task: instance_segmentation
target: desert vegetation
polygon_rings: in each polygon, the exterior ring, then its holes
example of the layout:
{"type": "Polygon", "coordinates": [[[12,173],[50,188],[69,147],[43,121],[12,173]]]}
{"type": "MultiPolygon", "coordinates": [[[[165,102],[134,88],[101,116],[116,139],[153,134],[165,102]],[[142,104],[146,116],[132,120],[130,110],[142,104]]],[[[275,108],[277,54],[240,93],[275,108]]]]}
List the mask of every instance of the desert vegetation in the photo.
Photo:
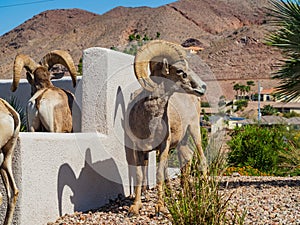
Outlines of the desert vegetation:
{"type": "Polygon", "coordinates": [[[166,189],[166,201],[167,207],[171,216],[171,220],[173,224],[206,224],[204,225],[213,224],[243,224],[244,220],[245,212],[238,212],[236,205],[229,203],[231,196],[225,193],[226,192],[220,193],[221,185],[221,177],[223,176],[226,166],[224,155],[219,153],[216,158],[212,162],[209,167],[210,177],[204,177],[199,168],[201,162],[199,156],[195,155],[192,165],[193,170],[191,172],[192,175],[186,188],[181,189],[177,183],[174,185],[169,185],[166,189]],[[229,215],[228,212],[229,208],[234,212],[229,215]]]}
{"type": "Polygon", "coordinates": [[[228,165],[232,167],[241,168],[241,175],[264,175],[287,176],[300,175],[300,151],[299,132],[291,128],[287,129],[287,127],[282,125],[270,127],[265,127],[258,125],[248,125],[234,130],[231,135],[232,139],[228,143],[230,150],[228,157],[228,165]]]}
{"type": "MultiPolygon", "coordinates": [[[[245,220],[246,211],[241,210],[237,210],[237,205],[232,204],[231,199],[231,195],[226,195],[219,191],[224,188],[221,184],[224,177],[231,176],[289,176],[300,176],[300,139],[298,130],[282,125],[267,127],[256,124],[236,128],[230,133],[231,139],[228,143],[229,150],[226,154],[218,149],[213,150],[219,152],[209,166],[210,176],[208,179],[204,178],[198,169],[197,170],[199,161],[196,155],[193,163],[190,182],[186,189],[182,190],[178,185],[168,187],[166,193],[166,202],[174,224],[244,224],[245,220]],[[231,212],[230,216],[226,213],[231,212]]],[[[208,133],[202,131],[202,136],[204,141],[208,133]]]]}

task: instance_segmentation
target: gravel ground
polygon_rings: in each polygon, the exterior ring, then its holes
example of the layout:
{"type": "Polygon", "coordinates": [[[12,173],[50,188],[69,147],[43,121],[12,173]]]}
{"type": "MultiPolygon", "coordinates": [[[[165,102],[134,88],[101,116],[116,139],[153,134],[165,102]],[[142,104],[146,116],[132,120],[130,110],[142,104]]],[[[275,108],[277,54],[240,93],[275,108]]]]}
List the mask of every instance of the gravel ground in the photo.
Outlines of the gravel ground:
{"type": "MultiPolygon", "coordinates": [[[[222,183],[222,190],[229,194],[232,194],[230,202],[232,205],[236,205],[239,211],[246,212],[245,224],[258,225],[300,225],[300,177],[251,177],[240,176],[236,177],[224,177],[222,183]]],[[[172,224],[166,215],[155,217],[154,205],[156,197],[156,190],[148,190],[149,200],[143,199],[143,206],[139,217],[127,217],[129,207],[133,200],[129,198],[120,198],[101,208],[87,213],[77,212],[71,215],[65,215],[57,219],[57,221],[47,223],[47,225],[67,225],[72,224],[76,225],[83,224],[91,225],[108,224],[130,224],[134,225],[143,224],[172,224]]],[[[171,182],[177,182],[176,179],[171,182]]]]}

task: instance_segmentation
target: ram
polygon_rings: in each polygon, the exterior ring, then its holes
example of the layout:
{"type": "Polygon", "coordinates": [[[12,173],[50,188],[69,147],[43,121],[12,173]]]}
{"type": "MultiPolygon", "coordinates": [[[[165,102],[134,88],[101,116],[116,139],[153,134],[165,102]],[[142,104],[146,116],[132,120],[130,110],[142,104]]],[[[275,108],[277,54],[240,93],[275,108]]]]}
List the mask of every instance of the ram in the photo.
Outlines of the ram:
{"type": "Polygon", "coordinates": [[[26,68],[26,77],[31,87],[31,94],[32,96],[27,105],[27,130],[33,132],[39,131],[58,132],[72,132],[73,128],[72,121],[72,106],[75,99],[73,94],[71,92],[55,87],[50,80],[60,78],[62,74],[55,74],[50,72],[51,68],[56,64],[60,64],[66,67],[69,71],[73,82],[73,86],[76,87],[76,76],[77,72],[71,56],[67,52],[60,50],[54,50],[43,57],[39,64],[27,55],[19,54],[15,57],[13,72],[14,72],[11,90],[14,91],[17,89],[23,68],[26,68]]]}
{"type": "Polygon", "coordinates": [[[161,40],[155,40],[141,47],[134,60],[134,69],[135,75],[144,90],[136,94],[129,104],[127,110],[125,121],[125,128],[126,134],[131,141],[131,147],[135,156],[136,176],[135,195],[135,199],[129,210],[129,214],[138,214],[139,210],[142,206],[141,200],[142,186],[145,187],[145,170],[147,167],[148,153],[154,150],[158,150],[159,155],[158,159],[157,180],[158,199],[155,209],[157,213],[164,211],[163,192],[163,183],[165,179],[165,171],[167,164],[169,149],[177,147],[179,158],[181,164],[182,178],[186,179],[188,170],[193,153],[192,149],[188,147],[188,138],[190,134],[193,139],[201,159],[203,173],[206,174],[206,159],[201,146],[200,121],[200,96],[204,94],[206,89],[206,85],[189,67],[187,61],[186,50],[179,45],[169,42],[161,40]],[[150,68],[150,74],[147,72],[150,68]]]}
{"type": "MultiPolygon", "coordinates": [[[[16,185],[13,175],[12,166],[12,162],[13,154],[17,139],[19,134],[20,126],[20,118],[18,113],[4,100],[0,98],[0,170],[4,185],[6,189],[7,195],[7,210],[5,218],[4,225],[8,225],[12,223],[13,215],[17,200],[19,191],[16,185]]],[[[0,203],[2,203],[2,197],[0,193],[0,203]]]]}

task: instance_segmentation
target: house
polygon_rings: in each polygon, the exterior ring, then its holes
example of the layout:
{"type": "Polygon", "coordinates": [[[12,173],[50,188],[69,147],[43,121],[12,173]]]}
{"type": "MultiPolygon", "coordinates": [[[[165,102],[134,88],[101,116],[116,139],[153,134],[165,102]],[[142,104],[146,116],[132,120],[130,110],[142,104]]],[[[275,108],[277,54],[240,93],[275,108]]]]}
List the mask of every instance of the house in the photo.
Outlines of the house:
{"type": "MultiPolygon", "coordinates": [[[[267,102],[274,101],[277,99],[274,96],[274,94],[276,90],[275,88],[271,88],[269,89],[261,89],[260,94],[260,101],[267,102]]],[[[258,101],[258,93],[255,93],[253,98],[251,98],[255,101],[258,101]]]]}
{"type": "Polygon", "coordinates": [[[275,88],[271,88],[269,89],[264,89],[260,92],[262,101],[274,101],[276,100],[274,96],[275,90],[275,88]]]}
{"type": "Polygon", "coordinates": [[[300,115],[300,102],[278,102],[273,105],[273,108],[277,109],[278,111],[282,113],[287,113],[292,112],[299,113],[300,115]]]}
{"type": "MultiPolygon", "coordinates": [[[[276,99],[275,95],[276,91],[276,88],[272,88],[268,89],[262,89],[260,93],[261,97],[260,96],[261,104],[261,109],[263,105],[268,104],[272,106],[274,108],[278,110],[278,112],[284,113],[293,112],[300,113],[300,102],[296,100],[289,102],[284,102],[284,99],[276,99]]],[[[257,102],[258,98],[258,94],[257,93],[255,94],[256,98],[254,98],[257,102]]]]}
{"type": "Polygon", "coordinates": [[[196,54],[204,49],[204,48],[197,46],[190,46],[185,48],[189,50],[191,54],[196,54]]]}
{"type": "MultiPolygon", "coordinates": [[[[280,125],[295,126],[299,127],[300,123],[300,117],[284,118],[286,117],[276,116],[271,115],[269,116],[261,116],[261,118],[259,124],[262,125],[269,126],[276,125],[280,125]]],[[[256,119],[243,119],[245,120],[236,121],[236,126],[239,126],[253,124],[258,124],[258,120],[256,119]]]]}

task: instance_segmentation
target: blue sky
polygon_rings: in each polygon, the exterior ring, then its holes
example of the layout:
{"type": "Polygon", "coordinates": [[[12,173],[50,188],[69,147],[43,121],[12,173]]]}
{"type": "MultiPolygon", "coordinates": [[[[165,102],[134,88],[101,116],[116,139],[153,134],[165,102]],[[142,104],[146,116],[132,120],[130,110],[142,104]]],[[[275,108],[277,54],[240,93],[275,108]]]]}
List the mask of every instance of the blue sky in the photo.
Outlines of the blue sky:
{"type": "Polygon", "coordinates": [[[133,0],[110,0],[106,1],[102,0],[0,0],[0,36],[7,32],[11,30],[34,16],[46,10],[56,9],[60,9],[77,8],[100,14],[102,14],[117,6],[135,7],[142,6],[157,7],[169,3],[177,1],[175,0],[145,0],[141,1],[133,0]]]}

